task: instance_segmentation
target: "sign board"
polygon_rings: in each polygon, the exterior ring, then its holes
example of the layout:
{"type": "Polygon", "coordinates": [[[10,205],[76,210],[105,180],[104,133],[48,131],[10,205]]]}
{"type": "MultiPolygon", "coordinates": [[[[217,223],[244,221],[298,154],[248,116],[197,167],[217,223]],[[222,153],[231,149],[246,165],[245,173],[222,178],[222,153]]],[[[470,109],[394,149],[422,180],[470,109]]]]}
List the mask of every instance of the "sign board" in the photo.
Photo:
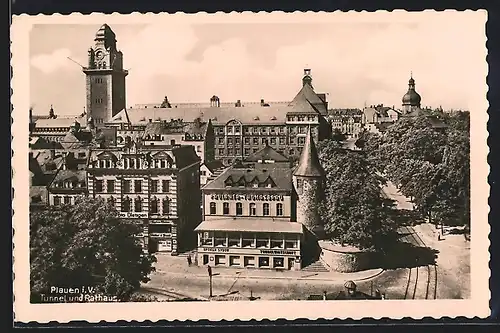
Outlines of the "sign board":
{"type": "Polygon", "coordinates": [[[246,194],[230,193],[225,194],[211,194],[211,200],[222,200],[227,201],[231,200],[238,201],[284,201],[284,195],[272,194],[246,194]]]}
{"type": "Polygon", "coordinates": [[[148,212],[119,212],[119,216],[122,218],[147,218],[148,216],[148,212]]]}

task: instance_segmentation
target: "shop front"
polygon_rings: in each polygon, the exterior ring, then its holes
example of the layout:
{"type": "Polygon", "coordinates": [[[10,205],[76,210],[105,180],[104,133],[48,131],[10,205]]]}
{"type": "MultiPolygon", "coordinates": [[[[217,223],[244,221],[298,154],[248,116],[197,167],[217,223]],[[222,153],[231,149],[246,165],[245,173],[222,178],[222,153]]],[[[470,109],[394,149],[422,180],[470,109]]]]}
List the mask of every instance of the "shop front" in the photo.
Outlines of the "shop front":
{"type": "Polygon", "coordinates": [[[198,264],[202,266],[209,265],[215,267],[230,267],[285,270],[300,270],[302,265],[301,245],[302,237],[302,225],[295,222],[281,222],[262,220],[238,220],[228,219],[224,221],[205,221],[196,228],[198,235],[198,246],[197,253],[198,264]]]}

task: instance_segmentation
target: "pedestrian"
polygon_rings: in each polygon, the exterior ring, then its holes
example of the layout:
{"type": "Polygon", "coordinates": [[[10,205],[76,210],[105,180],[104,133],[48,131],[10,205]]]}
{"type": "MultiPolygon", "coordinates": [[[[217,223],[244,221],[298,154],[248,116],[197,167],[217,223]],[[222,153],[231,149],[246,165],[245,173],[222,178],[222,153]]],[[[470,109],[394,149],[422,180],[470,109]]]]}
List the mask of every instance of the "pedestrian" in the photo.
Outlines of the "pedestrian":
{"type": "Polygon", "coordinates": [[[192,262],[192,260],[190,254],[188,254],[187,258],[188,266],[191,266],[192,262]]]}

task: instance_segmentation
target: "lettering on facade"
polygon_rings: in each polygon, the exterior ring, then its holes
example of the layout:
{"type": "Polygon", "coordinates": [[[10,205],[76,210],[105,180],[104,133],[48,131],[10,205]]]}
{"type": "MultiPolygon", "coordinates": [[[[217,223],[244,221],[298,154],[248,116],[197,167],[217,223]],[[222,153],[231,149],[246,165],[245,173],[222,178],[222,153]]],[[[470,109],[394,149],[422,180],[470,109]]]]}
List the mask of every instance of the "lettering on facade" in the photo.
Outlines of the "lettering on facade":
{"type": "Polygon", "coordinates": [[[203,248],[203,251],[208,252],[229,252],[229,249],[225,248],[203,248]]]}
{"type": "Polygon", "coordinates": [[[150,236],[153,237],[171,237],[171,234],[169,233],[150,233],[150,236]]]}
{"type": "Polygon", "coordinates": [[[211,194],[211,200],[223,200],[227,201],[231,200],[242,201],[244,200],[249,201],[284,201],[284,195],[270,194],[241,194],[231,193],[229,194],[211,194]]]}
{"type": "Polygon", "coordinates": [[[122,218],[147,218],[148,216],[148,212],[119,212],[119,216],[122,218]]]}
{"type": "Polygon", "coordinates": [[[276,250],[275,250],[261,250],[260,252],[261,254],[278,255],[295,255],[295,251],[276,250]]]}

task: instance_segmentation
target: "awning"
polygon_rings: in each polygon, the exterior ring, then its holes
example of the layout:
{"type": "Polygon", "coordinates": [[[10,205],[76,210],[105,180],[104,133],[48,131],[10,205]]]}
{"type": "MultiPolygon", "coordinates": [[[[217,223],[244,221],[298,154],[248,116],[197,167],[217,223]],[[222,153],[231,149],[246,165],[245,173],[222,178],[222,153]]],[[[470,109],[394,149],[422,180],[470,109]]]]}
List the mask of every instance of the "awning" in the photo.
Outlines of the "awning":
{"type": "Polygon", "coordinates": [[[227,219],[208,220],[204,221],[195,228],[196,231],[210,231],[255,232],[285,233],[294,233],[303,234],[303,228],[302,224],[297,222],[279,221],[267,219],[231,218],[225,218],[227,219]]]}

